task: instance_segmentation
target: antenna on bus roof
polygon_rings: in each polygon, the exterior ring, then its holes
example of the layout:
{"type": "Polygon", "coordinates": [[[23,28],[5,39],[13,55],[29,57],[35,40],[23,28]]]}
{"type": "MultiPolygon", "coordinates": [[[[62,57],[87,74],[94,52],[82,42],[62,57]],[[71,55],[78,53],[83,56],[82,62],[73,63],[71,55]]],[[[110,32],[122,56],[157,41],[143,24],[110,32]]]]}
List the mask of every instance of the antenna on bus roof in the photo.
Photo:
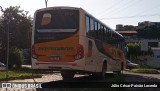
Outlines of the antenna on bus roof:
{"type": "Polygon", "coordinates": [[[48,0],[45,0],[45,3],[47,9],[47,6],[48,0]]]}

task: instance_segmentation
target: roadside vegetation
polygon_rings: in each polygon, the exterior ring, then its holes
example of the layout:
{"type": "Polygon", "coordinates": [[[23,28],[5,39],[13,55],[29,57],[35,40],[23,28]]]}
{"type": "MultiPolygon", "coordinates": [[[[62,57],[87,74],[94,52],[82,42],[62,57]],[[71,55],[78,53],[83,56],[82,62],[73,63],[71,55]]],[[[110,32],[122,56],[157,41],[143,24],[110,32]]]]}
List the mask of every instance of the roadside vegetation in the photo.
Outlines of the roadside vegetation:
{"type": "Polygon", "coordinates": [[[30,51],[25,51],[24,53],[24,50],[29,49],[27,50],[31,49],[31,35],[32,19],[30,15],[28,15],[29,12],[24,10],[19,7],[21,6],[12,6],[5,8],[4,8],[0,6],[0,13],[3,13],[0,16],[0,62],[7,64],[7,50],[8,33],[9,31],[9,51],[8,64],[9,70],[15,67],[17,68],[21,68],[21,65],[25,63],[25,64],[29,64],[31,63],[29,59],[30,59],[30,51]]]}
{"type": "Polygon", "coordinates": [[[129,72],[138,73],[153,74],[160,74],[157,69],[149,68],[139,68],[137,69],[133,69],[129,70],[129,72]]]}
{"type": "Polygon", "coordinates": [[[0,70],[0,81],[12,80],[19,79],[30,79],[34,77],[35,78],[40,78],[43,76],[40,74],[36,74],[32,75],[32,69],[30,68],[25,67],[18,69],[14,69],[14,68],[8,71],[8,76],[6,79],[6,71],[1,72],[0,70]]]}

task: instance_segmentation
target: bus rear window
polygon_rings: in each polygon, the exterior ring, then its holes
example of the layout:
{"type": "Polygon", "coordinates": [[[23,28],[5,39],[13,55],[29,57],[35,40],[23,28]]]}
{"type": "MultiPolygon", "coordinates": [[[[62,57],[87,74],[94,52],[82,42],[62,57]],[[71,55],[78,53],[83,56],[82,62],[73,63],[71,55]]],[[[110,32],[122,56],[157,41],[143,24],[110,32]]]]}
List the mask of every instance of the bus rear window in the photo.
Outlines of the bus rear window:
{"type": "Polygon", "coordinates": [[[79,27],[79,11],[77,10],[48,10],[46,11],[41,11],[37,12],[36,16],[35,27],[37,29],[54,29],[52,30],[59,29],[78,29],[79,27]]]}

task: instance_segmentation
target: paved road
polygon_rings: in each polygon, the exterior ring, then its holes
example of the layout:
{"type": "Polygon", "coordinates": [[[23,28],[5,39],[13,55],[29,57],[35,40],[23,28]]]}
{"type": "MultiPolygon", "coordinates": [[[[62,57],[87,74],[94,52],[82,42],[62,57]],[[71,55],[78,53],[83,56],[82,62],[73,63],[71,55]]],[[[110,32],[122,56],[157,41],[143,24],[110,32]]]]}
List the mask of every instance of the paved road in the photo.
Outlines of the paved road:
{"type": "MultiPolygon", "coordinates": [[[[147,74],[133,73],[126,71],[124,71],[122,77],[123,75],[123,77],[126,83],[127,82],[160,82],[160,74],[147,74]]],[[[55,73],[45,74],[41,77],[43,78],[35,78],[33,81],[33,79],[14,80],[8,81],[11,82],[34,82],[35,79],[36,82],[44,82],[57,81],[62,80],[62,78],[60,74],[58,73],[60,72],[53,72],[55,73]]],[[[90,80],[94,80],[99,79],[92,76],[90,76],[86,74],[87,75],[82,75],[76,74],[74,79],[71,80],[80,80],[78,79],[84,80],[82,79],[87,80],[85,79],[90,80]]],[[[106,76],[107,74],[106,79],[107,77],[106,81],[109,82],[113,82],[115,78],[116,76],[117,78],[117,75],[112,73],[107,73],[106,76]]]]}
{"type": "MultiPolygon", "coordinates": [[[[33,80],[34,79],[17,80],[13,80],[8,82],[34,82],[34,80],[37,82],[43,82],[42,87],[49,87],[51,88],[56,87],[54,88],[58,87],[61,88],[61,86],[64,87],[68,85],[68,86],[70,85],[74,85],[78,87],[75,83],[76,82],[80,82],[78,83],[79,85],[83,84],[83,86],[90,84],[91,88],[95,88],[97,86],[97,82],[100,85],[105,85],[106,82],[122,82],[120,81],[129,82],[159,82],[160,84],[160,74],[143,74],[135,73],[131,73],[127,71],[125,71],[124,70],[123,75],[119,76],[116,74],[111,73],[107,73],[107,75],[106,80],[102,80],[98,78],[92,76],[86,75],[75,75],[75,78],[68,80],[62,80],[62,78],[60,74],[56,72],[51,74],[45,74],[41,77],[43,78],[36,78],[33,80]],[[65,83],[67,82],[74,82],[72,83],[65,83]]],[[[148,88],[144,90],[144,88],[136,88],[137,91],[153,91],[153,88],[148,88]]],[[[133,88],[127,88],[127,90],[125,89],[122,90],[126,91],[132,91],[133,88]]],[[[60,91],[69,91],[74,89],[72,89],[68,90],[64,89],[60,89],[60,91]]],[[[160,91],[160,88],[155,88],[154,91],[160,91]]],[[[77,89],[76,91],[84,91],[84,89],[77,89]]],[[[45,91],[45,90],[37,89],[35,90],[40,91],[45,91]]],[[[108,89],[104,88],[106,89],[102,89],[100,90],[105,91],[108,89]]],[[[91,91],[93,90],[86,89],[86,91],[91,91]]],[[[33,89],[31,90],[27,90],[29,91],[33,91],[33,89]]],[[[56,91],[57,90],[59,91],[59,89],[54,90],[56,91]]],[[[97,91],[99,90],[95,90],[93,91],[97,91]]],[[[50,91],[48,90],[46,90],[46,91],[50,91]]],[[[116,91],[118,90],[113,90],[116,91]]],[[[75,91],[75,88],[74,90],[75,91]]]]}
{"type": "Polygon", "coordinates": [[[160,74],[147,74],[137,73],[133,73],[126,71],[124,71],[124,75],[123,73],[125,80],[125,82],[160,82],[160,74]]]}

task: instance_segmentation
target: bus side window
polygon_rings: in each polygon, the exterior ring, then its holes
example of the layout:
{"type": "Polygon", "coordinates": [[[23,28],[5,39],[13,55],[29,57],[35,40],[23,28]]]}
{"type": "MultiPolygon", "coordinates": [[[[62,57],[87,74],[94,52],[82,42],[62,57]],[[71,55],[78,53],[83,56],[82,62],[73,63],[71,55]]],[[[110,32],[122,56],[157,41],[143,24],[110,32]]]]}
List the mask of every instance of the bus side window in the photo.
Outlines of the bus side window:
{"type": "Polygon", "coordinates": [[[113,33],[113,44],[116,48],[117,46],[116,37],[116,33],[113,33]]]}
{"type": "Polygon", "coordinates": [[[106,29],[106,42],[108,42],[109,38],[109,31],[107,27],[106,29]]]}
{"type": "Polygon", "coordinates": [[[94,27],[94,21],[91,17],[90,19],[90,26],[89,35],[94,38],[95,34],[94,27]]]}
{"type": "Polygon", "coordinates": [[[110,31],[111,40],[110,41],[111,45],[113,45],[113,31],[110,31]]]}
{"type": "Polygon", "coordinates": [[[98,24],[98,31],[97,29],[98,33],[98,37],[96,38],[100,39],[101,35],[100,37],[100,32],[101,26],[99,22],[98,24]]]}
{"type": "Polygon", "coordinates": [[[105,26],[104,28],[104,34],[103,32],[104,37],[103,38],[105,39],[103,39],[105,43],[107,39],[107,31],[105,26]]]}
{"type": "Polygon", "coordinates": [[[104,27],[105,26],[101,25],[101,32],[100,30],[101,41],[104,41],[104,27]]]}
{"type": "Polygon", "coordinates": [[[98,24],[96,20],[95,22],[95,37],[97,40],[98,36],[98,24]]]}
{"type": "Polygon", "coordinates": [[[89,36],[90,24],[90,20],[88,16],[86,16],[86,35],[89,36]]]}

